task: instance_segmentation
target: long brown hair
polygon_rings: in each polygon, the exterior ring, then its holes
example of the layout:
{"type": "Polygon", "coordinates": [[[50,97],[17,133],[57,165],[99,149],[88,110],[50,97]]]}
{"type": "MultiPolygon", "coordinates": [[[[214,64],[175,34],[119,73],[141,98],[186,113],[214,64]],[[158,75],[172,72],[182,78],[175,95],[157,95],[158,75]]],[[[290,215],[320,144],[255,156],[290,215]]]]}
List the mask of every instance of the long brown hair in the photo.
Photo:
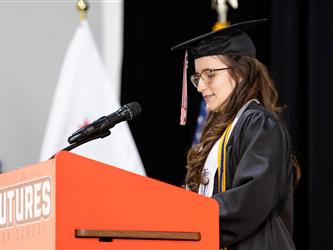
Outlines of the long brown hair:
{"type": "MultiPolygon", "coordinates": [[[[219,112],[210,112],[207,117],[199,143],[195,145],[188,151],[187,160],[187,173],[185,183],[190,190],[197,192],[200,184],[203,182],[201,173],[207,156],[214,144],[220,137],[228,125],[232,122],[240,108],[248,101],[252,99],[256,99],[269,110],[280,117],[283,110],[278,104],[278,95],[275,87],[266,67],[255,58],[244,56],[218,56],[218,58],[230,68],[229,73],[236,83],[235,87],[231,94],[222,106],[219,112]]],[[[292,164],[296,170],[296,183],[300,176],[300,169],[296,159],[292,154],[291,158],[292,164]]]]}

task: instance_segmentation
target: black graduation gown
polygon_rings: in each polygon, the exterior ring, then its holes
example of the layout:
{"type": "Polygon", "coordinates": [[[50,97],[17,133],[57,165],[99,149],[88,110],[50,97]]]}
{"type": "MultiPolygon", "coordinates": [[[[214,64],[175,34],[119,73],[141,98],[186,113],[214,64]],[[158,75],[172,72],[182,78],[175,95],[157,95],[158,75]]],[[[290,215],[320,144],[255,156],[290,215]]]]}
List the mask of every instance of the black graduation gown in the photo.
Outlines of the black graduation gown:
{"type": "Polygon", "coordinates": [[[217,192],[217,182],[215,180],[213,198],[219,202],[220,224],[220,247],[228,246],[228,250],[274,250],[280,250],[295,249],[292,238],[293,204],[293,178],[290,154],[291,148],[289,136],[284,125],[272,113],[256,102],[252,102],[243,113],[233,130],[227,145],[227,191],[221,193],[217,192]]]}

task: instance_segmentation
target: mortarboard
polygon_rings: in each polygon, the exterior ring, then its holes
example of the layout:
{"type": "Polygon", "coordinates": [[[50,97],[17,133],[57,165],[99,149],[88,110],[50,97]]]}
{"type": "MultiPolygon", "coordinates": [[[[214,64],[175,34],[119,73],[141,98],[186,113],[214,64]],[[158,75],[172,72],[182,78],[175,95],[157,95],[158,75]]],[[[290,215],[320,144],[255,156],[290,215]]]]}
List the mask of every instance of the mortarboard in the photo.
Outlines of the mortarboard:
{"type": "Polygon", "coordinates": [[[234,55],[256,57],[256,49],[251,39],[246,31],[256,25],[267,21],[267,19],[260,19],[258,20],[254,20],[237,23],[218,30],[207,33],[179,44],[171,48],[172,51],[177,50],[184,49],[186,50],[184,62],[183,75],[183,90],[182,97],[181,118],[180,125],[186,125],[187,101],[187,67],[188,63],[187,61],[188,53],[194,59],[206,56],[219,55],[234,55]]]}
{"type": "Polygon", "coordinates": [[[184,42],[177,45],[171,48],[171,50],[185,49],[189,49],[190,55],[192,55],[194,59],[199,58],[204,56],[219,55],[233,55],[250,56],[255,57],[256,51],[255,47],[250,37],[245,31],[249,30],[253,26],[267,21],[267,19],[260,19],[258,20],[254,20],[243,22],[237,23],[218,30],[207,33],[184,42]]]}

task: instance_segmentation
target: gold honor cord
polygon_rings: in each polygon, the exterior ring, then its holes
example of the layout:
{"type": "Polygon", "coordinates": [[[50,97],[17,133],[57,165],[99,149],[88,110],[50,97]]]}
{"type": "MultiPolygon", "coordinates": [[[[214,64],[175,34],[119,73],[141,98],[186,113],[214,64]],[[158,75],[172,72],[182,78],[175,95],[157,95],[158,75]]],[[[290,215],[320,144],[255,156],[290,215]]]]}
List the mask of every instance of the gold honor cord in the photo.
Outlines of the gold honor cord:
{"type": "MultiPolygon", "coordinates": [[[[227,154],[226,150],[230,132],[232,125],[231,123],[225,130],[221,137],[221,139],[218,146],[218,189],[220,192],[221,188],[221,180],[220,182],[221,176],[221,164],[222,150],[223,150],[223,165],[222,172],[223,170],[222,177],[222,192],[225,192],[226,190],[226,168],[227,168],[226,164],[227,154]],[[222,149],[222,145],[223,145],[223,149],[222,149]]],[[[227,250],[227,247],[225,247],[221,250],[227,250]]]]}
{"type": "Polygon", "coordinates": [[[221,137],[221,139],[218,146],[218,190],[224,192],[226,189],[226,149],[228,141],[230,131],[231,127],[232,124],[230,124],[225,130],[221,137]],[[222,150],[223,150],[223,167],[222,172],[223,170],[222,177],[222,190],[221,187],[221,180],[220,182],[221,176],[221,164],[222,150]],[[222,149],[222,145],[223,145],[223,149],[222,149]]]}
{"type": "Polygon", "coordinates": [[[221,159],[222,153],[221,155],[222,150],[222,146],[225,136],[225,135],[227,131],[227,128],[222,135],[218,146],[218,190],[220,193],[221,189],[221,183],[220,179],[221,173],[221,159]]]}

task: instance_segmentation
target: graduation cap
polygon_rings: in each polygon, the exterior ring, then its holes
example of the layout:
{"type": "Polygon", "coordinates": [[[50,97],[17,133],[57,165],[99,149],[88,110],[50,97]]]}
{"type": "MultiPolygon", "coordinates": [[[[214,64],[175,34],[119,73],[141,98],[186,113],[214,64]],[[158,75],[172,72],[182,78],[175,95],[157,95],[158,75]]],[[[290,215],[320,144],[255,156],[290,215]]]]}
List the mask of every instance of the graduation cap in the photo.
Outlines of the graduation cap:
{"type": "Polygon", "coordinates": [[[245,31],[246,31],[253,27],[253,26],[267,21],[267,19],[261,19],[257,20],[253,20],[244,22],[237,23],[218,30],[207,33],[184,42],[177,45],[171,48],[171,50],[188,49],[190,53],[194,59],[199,58],[204,56],[219,55],[233,55],[250,56],[255,57],[256,51],[255,47],[250,37],[245,31]]]}
{"type": "Polygon", "coordinates": [[[186,50],[184,62],[183,75],[183,90],[182,97],[181,118],[180,125],[186,125],[187,101],[187,78],[188,52],[193,59],[194,59],[206,56],[221,55],[234,55],[256,57],[256,50],[252,40],[246,32],[246,31],[256,25],[267,21],[267,19],[260,19],[258,20],[254,20],[237,23],[218,30],[207,33],[179,44],[171,48],[172,51],[177,50],[184,49],[186,50]]]}

